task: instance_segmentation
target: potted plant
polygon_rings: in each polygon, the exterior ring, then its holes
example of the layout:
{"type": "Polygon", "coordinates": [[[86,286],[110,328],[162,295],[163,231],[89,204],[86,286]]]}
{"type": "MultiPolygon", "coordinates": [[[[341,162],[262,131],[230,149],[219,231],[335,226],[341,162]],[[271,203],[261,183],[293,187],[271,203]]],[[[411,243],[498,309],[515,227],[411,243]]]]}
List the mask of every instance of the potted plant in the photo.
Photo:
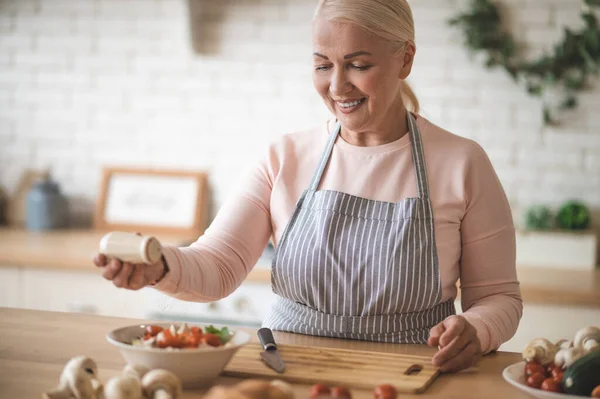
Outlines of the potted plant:
{"type": "Polygon", "coordinates": [[[591,228],[591,217],[588,207],[580,201],[570,200],[560,206],[555,214],[548,206],[535,205],[526,210],[524,220],[525,224],[524,229],[518,229],[516,234],[517,246],[517,266],[523,266],[566,269],[592,270],[597,266],[597,235],[591,228]]]}

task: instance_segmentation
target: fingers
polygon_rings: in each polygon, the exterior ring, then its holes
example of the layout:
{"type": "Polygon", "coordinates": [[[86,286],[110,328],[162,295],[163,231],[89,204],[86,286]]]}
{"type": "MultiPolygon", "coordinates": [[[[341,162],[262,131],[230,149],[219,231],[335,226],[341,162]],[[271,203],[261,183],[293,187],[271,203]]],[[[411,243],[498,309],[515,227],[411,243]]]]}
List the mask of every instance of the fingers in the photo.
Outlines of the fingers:
{"type": "Polygon", "coordinates": [[[145,286],[145,279],[144,272],[145,266],[142,264],[135,264],[133,272],[129,279],[129,289],[135,290],[139,290],[145,286]]]}
{"type": "Polygon", "coordinates": [[[108,264],[102,274],[103,277],[108,280],[113,280],[114,278],[119,272],[121,270],[122,264],[118,259],[112,259],[108,264]]]}
{"type": "Polygon", "coordinates": [[[445,327],[443,323],[444,322],[442,322],[431,328],[430,333],[428,340],[428,345],[434,347],[438,347],[439,345],[439,339],[445,331],[445,327]]]}
{"type": "Polygon", "coordinates": [[[108,260],[106,256],[102,254],[96,254],[93,259],[93,262],[96,266],[101,267],[105,267],[108,262],[108,260]]]}
{"type": "Polygon", "coordinates": [[[450,359],[440,366],[440,372],[455,372],[466,369],[476,364],[479,359],[481,355],[478,351],[478,347],[475,341],[471,341],[466,347],[455,356],[450,359]]]}
{"type": "Polygon", "coordinates": [[[440,338],[440,346],[444,347],[451,343],[455,337],[460,336],[465,329],[466,325],[468,324],[463,317],[459,316],[451,316],[443,321],[446,330],[440,338]]]}
{"type": "Polygon", "coordinates": [[[131,263],[127,262],[123,262],[121,268],[112,281],[115,286],[121,288],[128,288],[129,280],[133,271],[134,267],[131,263]]]}
{"type": "Polygon", "coordinates": [[[468,334],[464,334],[456,337],[447,345],[443,347],[436,354],[432,359],[433,365],[439,367],[443,365],[451,359],[458,355],[472,342],[474,337],[468,334]]]}

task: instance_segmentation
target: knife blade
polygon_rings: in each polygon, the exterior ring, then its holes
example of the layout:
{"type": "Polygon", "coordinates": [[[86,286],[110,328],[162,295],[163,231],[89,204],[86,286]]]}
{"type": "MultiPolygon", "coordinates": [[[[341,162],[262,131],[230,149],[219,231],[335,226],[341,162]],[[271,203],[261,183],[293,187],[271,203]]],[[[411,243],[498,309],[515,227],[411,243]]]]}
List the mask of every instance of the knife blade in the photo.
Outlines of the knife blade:
{"type": "Polygon", "coordinates": [[[279,373],[283,373],[285,369],[285,365],[278,351],[272,332],[269,328],[264,327],[259,329],[257,333],[259,339],[262,345],[264,350],[260,353],[261,357],[266,364],[274,370],[279,373]]]}

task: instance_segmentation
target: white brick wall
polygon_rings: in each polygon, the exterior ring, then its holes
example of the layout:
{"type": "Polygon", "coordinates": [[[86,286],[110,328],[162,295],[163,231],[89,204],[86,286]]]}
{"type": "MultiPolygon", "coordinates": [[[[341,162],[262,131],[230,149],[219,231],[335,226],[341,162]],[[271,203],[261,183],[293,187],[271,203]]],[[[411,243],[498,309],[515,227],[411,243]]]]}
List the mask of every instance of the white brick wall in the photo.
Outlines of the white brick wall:
{"type": "MultiPolygon", "coordinates": [[[[83,220],[92,209],[102,166],[113,164],[205,169],[210,173],[214,202],[219,206],[239,175],[271,140],[284,132],[306,128],[326,118],[328,113],[313,89],[310,77],[310,20],[316,0],[204,0],[201,27],[205,40],[205,55],[191,53],[186,0],[0,0],[0,183],[10,191],[14,188],[24,167],[50,166],[83,220]]],[[[600,115],[597,111],[600,90],[584,94],[579,110],[565,117],[570,126],[549,129],[542,126],[540,103],[526,95],[503,71],[487,71],[462,48],[460,35],[444,22],[466,4],[466,0],[413,0],[418,50],[411,82],[423,105],[423,114],[447,129],[478,141],[489,153],[517,214],[534,201],[554,205],[576,195],[595,207],[600,207],[600,115]]],[[[534,56],[550,46],[560,34],[562,25],[579,26],[579,0],[500,0],[510,28],[534,56]]]]}

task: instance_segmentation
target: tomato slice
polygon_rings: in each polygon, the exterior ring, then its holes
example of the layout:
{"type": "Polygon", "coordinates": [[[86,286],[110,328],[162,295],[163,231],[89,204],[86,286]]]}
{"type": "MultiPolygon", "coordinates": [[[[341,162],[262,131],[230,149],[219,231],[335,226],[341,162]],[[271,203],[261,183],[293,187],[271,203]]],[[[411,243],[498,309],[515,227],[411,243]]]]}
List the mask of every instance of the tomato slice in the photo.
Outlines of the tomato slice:
{"type": "Polygon", "coordinates": [[[153,337],[157,335],[158,335],[159,332],[163,331],[163,328],[159,326],[153,325],[147,325],[145,328],[145,336],[148,336],[153,337]]]}
{"type": "Polygon", "coordinates": [[[170,347],[175,348],[179,348],[183,347],[184,343],[182,339],[178,336],[175,336],[167,329],[160,332],[156,337],[156,343],[159,348],[165,348],[170,347]]]}

